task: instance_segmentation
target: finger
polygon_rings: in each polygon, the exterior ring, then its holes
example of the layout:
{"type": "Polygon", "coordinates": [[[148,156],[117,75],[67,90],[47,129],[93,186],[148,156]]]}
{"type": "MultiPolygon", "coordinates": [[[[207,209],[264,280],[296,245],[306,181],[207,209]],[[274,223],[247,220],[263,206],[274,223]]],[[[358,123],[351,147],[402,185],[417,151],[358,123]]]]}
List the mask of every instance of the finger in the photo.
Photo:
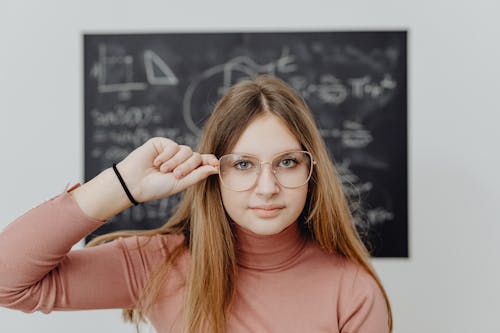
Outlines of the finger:
{"type": "Polygon", "coordinates": [[[153,166],[158,167],[170,159],[179,151],[181,147],[175,142],[171,140],[167,139],[161,141],[154,145],[155,148],[158,152],[158,156],[154,159],[153,166]]]}
{"type": "Polygon", "coordinates": [[[177,187],[178,191],[184,190],[188,187],[193,185],[211,175],[218,173],[218,169],[212,166],[208,165],[204,165],[197,168],[179,180],[178,186],[177,187]]]}
{"type": "Polygon", "coordinates": [[[161,165],[160,170],[162,172],[168,172],[174,169],[193,155],[193,153],[190,147],[184,145],[180,145],[178,151],[169,159],[161,165]]]}
{"type": "Polygon", "coordinates": [[[195,169],[203,163],[202,158],[200,154],[196,152],[194,152],[188,159],[176,167],[175,167],[173,171],[174,175],[176,178],[180,178],[195,169]]]}
{"type": "Polygon", "coordinates": [[[203,165],[209,165],[216,166],[216,168],[219,164],[219,161],[215,155],[211,154],[201,154],[203,165]]]}

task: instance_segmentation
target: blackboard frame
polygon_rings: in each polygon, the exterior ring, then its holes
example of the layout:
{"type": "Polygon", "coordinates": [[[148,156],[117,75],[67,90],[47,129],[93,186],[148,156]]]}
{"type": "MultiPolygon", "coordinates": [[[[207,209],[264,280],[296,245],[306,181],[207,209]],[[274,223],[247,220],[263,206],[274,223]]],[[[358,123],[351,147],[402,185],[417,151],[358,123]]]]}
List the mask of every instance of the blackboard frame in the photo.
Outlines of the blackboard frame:
{"type": "MultiPolygon", "coordinates": [[[[299,91],[311,108],[336,164],[343,178],[346,192],[350,198],[357,227],[375,257],[408,257],[408,191],[407,56],[407,31],[311,31],[305,32],[152,33],[146,34],[84,34],[84,57],[85,181],[89,180],[113,161],[117,161],[152,135],[168,136],[195,148],[199,133],[212,105],[228,84],[255,73],[267,72],[283,78],[299,91]]],[[[119,215],[87,237],[87,241],[100,234],[123,229],[150,229],[163,223],[179,197],[135,207],[119,215]]]]}

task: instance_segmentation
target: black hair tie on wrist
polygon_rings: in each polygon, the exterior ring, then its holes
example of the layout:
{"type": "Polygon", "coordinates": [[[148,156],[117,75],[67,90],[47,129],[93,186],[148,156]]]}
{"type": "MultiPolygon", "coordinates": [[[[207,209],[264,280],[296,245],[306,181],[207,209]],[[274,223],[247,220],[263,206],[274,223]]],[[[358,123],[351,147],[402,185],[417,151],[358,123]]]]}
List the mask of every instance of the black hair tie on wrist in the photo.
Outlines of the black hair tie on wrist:
{"type": "Polygon", "coordinates": [[[136,206],[140,204],[135,200],[130,192],[127,187],[123,179],[117,169],[116,164],[117,163],[113,163],[113,169],[123,188],[127,196],[133,205],[134,204],[136,206]]]}

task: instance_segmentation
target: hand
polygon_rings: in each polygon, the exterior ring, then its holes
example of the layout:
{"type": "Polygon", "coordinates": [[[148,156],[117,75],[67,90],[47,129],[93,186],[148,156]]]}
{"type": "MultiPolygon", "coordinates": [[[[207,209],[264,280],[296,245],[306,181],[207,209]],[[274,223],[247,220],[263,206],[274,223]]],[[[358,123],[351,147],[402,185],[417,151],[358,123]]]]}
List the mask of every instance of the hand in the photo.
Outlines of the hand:
{"type": "Polygon", "coordinates": [[[192,151],[190,147],[184,145],[180,145],[173,141],[166,138],[156,137],[150,139],[141,146],[132,151],[124,160],[118,163],[117,167],[132,195],[139,202],[143,202],[167,197],[184,190],[188,187],[209,176],[218,173],[218,160],[213,154],[201,154],[192,151]]]}

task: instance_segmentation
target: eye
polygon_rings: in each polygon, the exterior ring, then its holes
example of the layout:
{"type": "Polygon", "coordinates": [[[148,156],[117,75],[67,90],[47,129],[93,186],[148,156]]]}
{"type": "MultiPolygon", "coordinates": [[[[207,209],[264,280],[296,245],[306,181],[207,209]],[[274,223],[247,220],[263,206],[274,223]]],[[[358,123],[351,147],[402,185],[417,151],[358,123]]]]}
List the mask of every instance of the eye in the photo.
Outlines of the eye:
{"type": "Polygon", "coordinates": [[[291,158],[284,158],[280,160],[278,166],[280,167],[289,168],[293,168],[299,162],[295,159],[291,158]]]}
{"type": "Polygon", "coordinates": [[[253,167],[253,165],[251,161],[247,160],[239,160],[233,163],[233,167],[240,170],[247,170],[253,167]]]}

